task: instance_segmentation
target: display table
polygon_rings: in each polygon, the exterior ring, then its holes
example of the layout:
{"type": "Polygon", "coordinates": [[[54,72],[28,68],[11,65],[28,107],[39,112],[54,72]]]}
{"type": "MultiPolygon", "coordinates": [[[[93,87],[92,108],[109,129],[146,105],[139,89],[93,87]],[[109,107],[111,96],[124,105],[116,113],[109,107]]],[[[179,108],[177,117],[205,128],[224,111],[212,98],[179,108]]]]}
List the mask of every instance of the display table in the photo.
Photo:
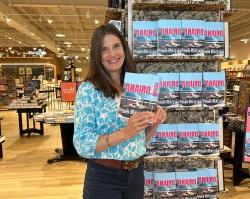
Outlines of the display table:
{"type": "Polygon", "coordinates": [[[1,122],[3,118],[3,117],[0,116],[0,158],[3,158],[3,152],[2,147],[2,143],[5,142],[5,136],[2,136],[1,131],[1,122]]]}
{"type": "Polygon", "coordinates": [[[225,123],[224,128],[232,133],[233,132],[235,132],[234,149],[234,157],[226,157],[223,159],[227,162],[231,163],[233,166],[233,184],[234,186],[238,186],[242,180],[243,180],[250,177],[249,173],[247,169],[242,168],[243,155],[244,151],[244,147],[245,127],[245,120],[241,119],[238,117],[227,117],[227,122],[223,122],[225,123]]]}
{"type": "Polygon", "coordinates": [[[56,152],[60,154],[56,156],[47,160],[47,161],[49,164],[55,162],[69,160],[84,160],[83,158],[78,155],[73,145],[73,139],[74,127],[74,123],[60,123],[60,129],[62,145],[62,149],[55,149],[56,152]]]}
{"type": "Polygon", "coordinates": [[[38,115],[35,116],[35,120],[47,124],[59,124],[60,126],[60,130],[62,145],[62,149],[60,149],[56,148],[55,151],[59,154],[56,156],[48,159],[47,162],[50,164],[54,162],[69,160],[85,160],[85,159],[79,156],[75,149],[73,145],[74,124],[74,120],[73,111],[69,112],[67,109],[66,113],[62,111],[45,113],[38,115]]]}
{"type": "Polygon", "coordinates": [[[16,110],[18,115],[19,128],[19,132],[20,136],[27,134],[28,136],[29,137],[31,133],[36,133],[42,135],[44,135],[43,123],[42,122],[38,122],[40,123],[40,129],[37,129],[35,126],[35,122],[33,119],[33,127],[31,128],[30,126],[29,119],[32,118],[35,113],[41,113],[46,111],[47,103],[45,103],[43,104],[35,107],[33,106],[15,107],[7,107],[10,109],[16,110]],[[23,129],[23,123],[22,114],[25,113],[26,115],[26,124],[27,128],[25,129],[23,129]]]}

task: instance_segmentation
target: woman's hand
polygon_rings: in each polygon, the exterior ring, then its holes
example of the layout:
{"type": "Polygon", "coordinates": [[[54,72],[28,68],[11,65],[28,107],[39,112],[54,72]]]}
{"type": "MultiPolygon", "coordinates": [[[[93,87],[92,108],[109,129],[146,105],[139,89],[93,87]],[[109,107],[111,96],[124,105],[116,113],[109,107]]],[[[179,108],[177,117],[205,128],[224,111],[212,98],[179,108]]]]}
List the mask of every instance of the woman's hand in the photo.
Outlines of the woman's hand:
{"type": "Polygon", "coordinates": [[[156,131],[157,128],[160,124],[165,122],[167,118],[167,114],[165,110],[159,106],[158,106],[156,111],[154,115],[154,122],[147,128],[146,133],[146,141],[148,141],[152,138],[151,137],[155,135],[156,131]]]}
{"type": "Polygon", "coordinates": [[[147,127],[151,124],[153,124],[155,119],[155,114],[151,112],[147,111],[143,111],[145,112],[140,112],[134,113],[129,119],[128,118],[127,125],[124,130],[126,131],[126,135],[127,139],[129,139],[137,135],[138,134],[147,127]]]}
{"type": "Polygon", "coordinates": [[[155,114],[154,118],[154,122],[151,126],[151,127],[155,127],[156,125],[156,127],[160,124],[165,122],[167,118],[167,114],[166,112],[162,107],[158,106],[156,111],[155,114]]]}

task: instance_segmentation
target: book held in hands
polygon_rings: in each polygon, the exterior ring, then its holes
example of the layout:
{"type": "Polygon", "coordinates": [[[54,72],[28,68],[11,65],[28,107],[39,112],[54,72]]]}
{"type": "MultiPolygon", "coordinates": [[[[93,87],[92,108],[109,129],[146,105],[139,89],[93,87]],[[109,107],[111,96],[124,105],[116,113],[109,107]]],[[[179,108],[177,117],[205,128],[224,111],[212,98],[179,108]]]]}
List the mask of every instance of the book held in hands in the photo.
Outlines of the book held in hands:
{"type": "Polygon", "coordinates": [[[127,72],[125,75],[124,83],[123,88],[123,92],[121,98],[119,111],[120,115],[126,118],[128,118],[133,114],[137,112],[148,111],[155,112],[157,108],[158,99],[159,93],[159,88],[160,80],[159,76],[155,74],[139,73],[131,73],[127,72]]]}

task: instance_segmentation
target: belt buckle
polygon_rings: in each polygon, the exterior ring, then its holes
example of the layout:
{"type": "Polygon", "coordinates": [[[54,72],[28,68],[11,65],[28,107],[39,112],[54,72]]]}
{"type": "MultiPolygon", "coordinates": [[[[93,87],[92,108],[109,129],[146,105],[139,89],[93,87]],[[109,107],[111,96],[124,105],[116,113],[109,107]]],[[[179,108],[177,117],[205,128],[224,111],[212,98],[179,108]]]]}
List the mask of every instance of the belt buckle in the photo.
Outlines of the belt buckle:
{"type": "Polygon", "coordinates": [[[138,168],[139,166],[139,162],[137,161],[134,161],[130,162],[125,162],[125,166],[124,169],[128,170],[132,170],[138,168]]]}

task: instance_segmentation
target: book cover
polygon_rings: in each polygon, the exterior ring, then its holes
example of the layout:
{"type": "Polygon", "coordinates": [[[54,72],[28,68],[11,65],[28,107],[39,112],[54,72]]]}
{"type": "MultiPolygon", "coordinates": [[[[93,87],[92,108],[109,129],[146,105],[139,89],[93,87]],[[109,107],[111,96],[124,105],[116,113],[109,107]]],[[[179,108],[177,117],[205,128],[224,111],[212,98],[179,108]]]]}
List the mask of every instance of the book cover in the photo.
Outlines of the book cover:
{"type": "Polygon", "coordinates": [[[157,145],[158,151],[159,149],[158,155],[163,156],[167,156],[176,157],[177,155],[177,133],[178,127],[177,129],[177,124],[160,124],[157,129],[156,132],[157,145]]]}
{"type": "Polygon", "coordinates": [[[160,77],[161,81],[160,82],[159,104],[161,106],[166,109],[169,108],[178,108],[179,106],[179,91],[180,93],[179,86],[179,73],[157,73],[160,77]]]}
{"type": "Polygon", "coordinates": [[[144,156],[146,157],[150,157],[157,156],[158,147],[157,146],[157,140],[156,135],[152,137],[151,138],[146,146],[146,152],[144,156]]]}
{"type": "Polygon", "coordinates": [[[246,132],[245,142],[244,153],[244,162],[250,162],[250,132],[246,132]]]}
{"type": "Polygon", "coordinates": [[[181,55],[182,43],[181,37],[182,33],[181,24],[181,20],[159,20],[158,23],[158,55],[179,56],[181,55]]]}
{"type": "Polygon", "coordinates": [[[219,135],[220,127],[218,123],[199,123],[199,153],[203,155],[219,155],[220,145],[220,140],[219,142],[220,137],[219,135]]]}
{"type": "Polygon", "coordinates": [[[137,112],[146,111],[152,111],[152,112],[156,111],[158,101],[159,91],[160,78],[159,76],[155,74],[145,73],[128,73],[128,71],[125,75],[123,90],[123,92],[121,98],[119,111],[120,115],[126,118],[128,118],[133,114],[137,112]]]}
{"type": "Polygon", "coordinates": [[[169,198],[176,198],[176,176],[175,172],[156,172],[154,173],[155,189],[155,197],[156,199],[169,198]]]}
{"type": "Polygon", "coordinates": [[[197,199],[197,171],[181,170],[176,170],[176,192],[177,196],[176,198],[194,199],[197,199]]]}
{"type": "Polygon", "coordinates": [[[216,195],[217,189],[217,184],[218,186],[217,179],[217,170],[213,168],[206,168],[202,169],[197,169],[197,175],[198,189],[197,187],[198,193],[197,198],[200,199],[216,199],[217,197],[217,193],[216,195]]]}
{"type": "Polygon", "coordinates": [[[148,171],[144,170],[144,198],[147,199],[151,199],[155,198],[153,197],[154,189],[154,172],[152,171],[148,171]]]}
{"type": "Polygon", "coordinates": [[[202,73],[198,73],[195,72],[191,73],[180,73],[180,107],[202,107],[202,73]]]}
{"type": "Polygon", "coordinates": [[[204,56],[204,45],[205,35],[204,37],[205,22],[201,20],[182,20],[182,33],[183,31],[182,40],[182,52],[184,55],[193,56],[204,56]]]}
{"type": "Polygon", "coordinates": [[[222,22],[206,22],[205,25],[205,55],[210,56],[218,56],[223,57],[224,55],[224,48],[225,50],[224,43],[225,36],[224,29],[224,23],[222,22]]]}
{"type": "Polygon", "coordinates": [[[133,51],[134,57],[139,57],[156,56],[157,54],[157,29],[158,25],[157,21],[133,21],[133,51]]]}
{"type": "Polygon", "coordinates": [[[203,106],[206,107],[212,107],[210,106],[217,107],[221,107],[225,106],[225,71],[220,71],[222,72],[204,72],[203,75],[203,106]]]}
{"type": "Polygon", "coordinates": [[[178,156],[184,156],[197,155],[199,143],[199,131],[198,124],[196,123],[181,123],[183,124],[178,124],[177,142],[178,148],[178,156]]]}

